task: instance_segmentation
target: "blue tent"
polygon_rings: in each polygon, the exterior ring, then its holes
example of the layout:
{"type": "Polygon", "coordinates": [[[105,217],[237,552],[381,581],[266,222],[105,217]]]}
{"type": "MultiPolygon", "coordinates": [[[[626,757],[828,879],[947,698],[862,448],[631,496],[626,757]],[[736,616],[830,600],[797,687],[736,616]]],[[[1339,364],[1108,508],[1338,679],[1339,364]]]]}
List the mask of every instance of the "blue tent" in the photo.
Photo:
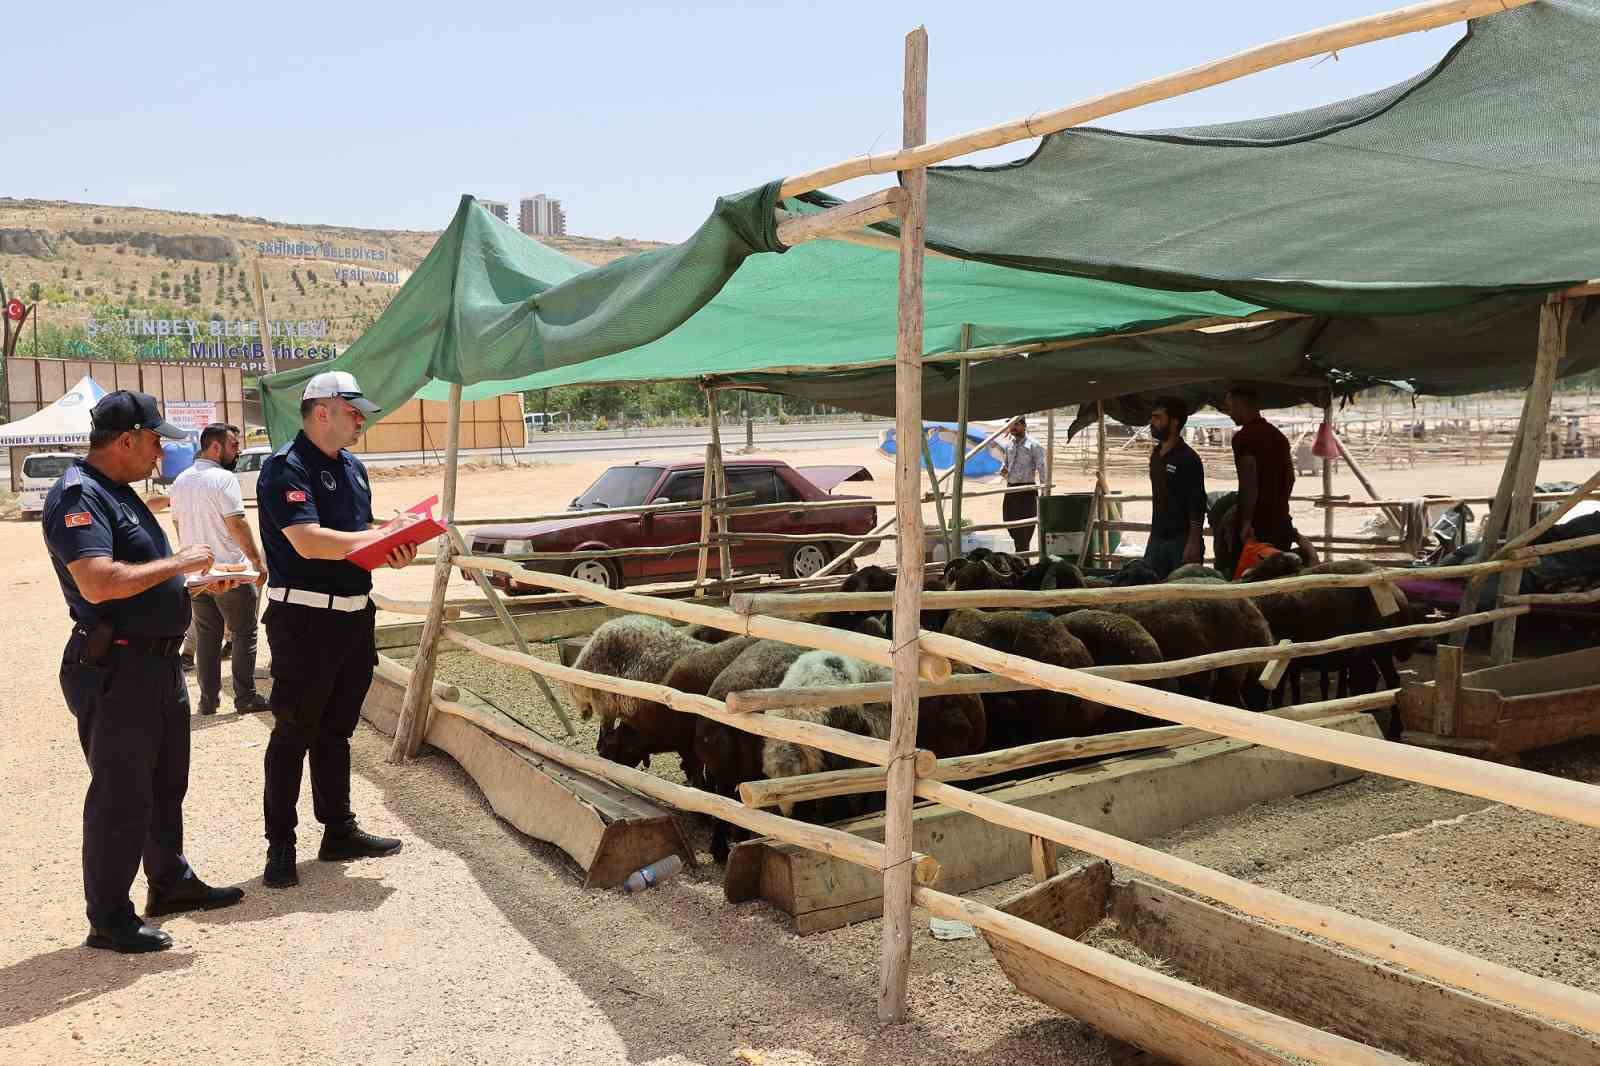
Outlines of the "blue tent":
{"type": "MultiPolygon", "coordinates": [[[[935,471],[942,472],[950,470],[956,462],[956,444],[959,428],[958,423],[929,421],[923,423],[935,471]]],[[[994,442],[967,461],[964,474],[965,479],[982,480],[996,476],[1004,463],[1005,452],[998,442],[994,442]]],[[[994,427],[969,423],[967,430],[967,442],[962,451],[963,455],[985,441],[994,431],[994,427]]],[[[896,452],[895,428],[891,427],[882,433],[878,449],[884,456],[893,457],[896,452]]],[[[927,469],[927,456],[923,457],[921,466],[927,469]]]]}

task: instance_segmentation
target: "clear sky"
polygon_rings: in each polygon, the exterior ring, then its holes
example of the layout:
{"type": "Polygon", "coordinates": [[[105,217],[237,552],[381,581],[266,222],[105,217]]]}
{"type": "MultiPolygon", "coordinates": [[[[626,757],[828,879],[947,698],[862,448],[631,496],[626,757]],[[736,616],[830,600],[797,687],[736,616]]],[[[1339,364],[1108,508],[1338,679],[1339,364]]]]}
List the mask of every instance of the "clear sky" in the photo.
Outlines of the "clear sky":
{"type": "MultiPolygon", "coordinates": [[[[717,195],[899,143],[902,36],[921,22],[930,32],[930,135],[941,137],[1056,106],[1317,26],[1401,6],[1404,0],[1223,0],[1126,0],[1114,4],[872,1],[821,6],[771,3],[442,3],[276,0],[266,3],[86,2],[8,4],[0,21],[0,95],[6,118],[0,145],[0,194],[263,216],[279,221],[389,228],[442,229],[462,192],[509,202],[540,191],[563,199],[574,234],[679,240],[703,219],[717,195]]],[[[1118,117],[1105,124],[1130,129],[1204,123],[1295,110],[1392,84],[1433,64],[1463,32],[1451,27],[1301,63],[1118,117]]],[[[987,154],[990,161],[1027,153],[1026,143],[987,154]]]]}

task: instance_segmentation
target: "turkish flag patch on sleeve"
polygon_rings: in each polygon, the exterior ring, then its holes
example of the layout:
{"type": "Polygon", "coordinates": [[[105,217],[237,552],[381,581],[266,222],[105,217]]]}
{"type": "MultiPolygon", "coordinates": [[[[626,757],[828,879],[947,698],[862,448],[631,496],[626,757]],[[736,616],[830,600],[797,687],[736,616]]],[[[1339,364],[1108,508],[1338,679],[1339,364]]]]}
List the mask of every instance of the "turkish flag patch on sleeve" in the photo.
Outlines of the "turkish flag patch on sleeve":
{"type": "Polygon", "coordinates": [[[92,523],[92,515],[88,512],[68,513],[64,518],[64,525],[69,528],[82,527],[90,526],[92,523]]]}
{"type": "Polygon", "coordinates": [[[290,490],[286,492],[286,500],[291,503],[303,503],[307,501],[307,493],[303,490],[290,490]]]}

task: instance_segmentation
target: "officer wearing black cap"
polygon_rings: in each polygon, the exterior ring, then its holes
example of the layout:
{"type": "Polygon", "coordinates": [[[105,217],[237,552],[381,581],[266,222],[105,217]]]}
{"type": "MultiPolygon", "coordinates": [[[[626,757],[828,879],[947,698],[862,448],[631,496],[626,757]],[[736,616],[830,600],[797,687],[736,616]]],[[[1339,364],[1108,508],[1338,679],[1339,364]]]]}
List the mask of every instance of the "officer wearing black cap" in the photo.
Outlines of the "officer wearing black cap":
{"type": "MultiPolygon", "coordinates": [[[[381,537],[374,527],[371,492],[364,465],[345,449],[358,439],[367,416],[377,412],[351,373],[328,371],[311,377],[301,397],[302,430],[294,440],[263,462],[257,489],[262,540],[269,576],[264,623],[271,652],[273,730],[265,755],[264,808],[268,853],[263,880],[268,887],[297,885],[295,830],[303,764],[309,759],[315,818],[325,826],[318,859],[333,861],[389,855],[401,849],[401,840],[368,834],[358,826],[350,805],[350,745],[376,662],[371,573],[345,559],[346,554],[381,537]]],[[[416,556],[415,546],[395,550],[387,560],[391,567],[406,567],[416,556]]]]}
{"type": "Polygon", "coordinates": [[[173,556],[165,533],[130,483],[149,477],[161,455],[160,439],[186,436],[161,417],[155,399],[143,393],[109,392],[93,409],[88,456],[73,463],[48,493],[41,516],[45,540],[74,624],[63,658],[59,679],[92,775],[84,806],[82,862],[90,932],[86,945],[126,953],[156,951],[172,946],[170,935],[142,923],[128,896],[142,858],[148,884],[146,917],[231,905],[243,897],[240,888],[212,888],[196,876],[183,854],[182,806],[190,763],[189,702],[178,656],[191,613],[184,575],[209,570],[213,557],[209,547],[195,545],[173,556]]]}

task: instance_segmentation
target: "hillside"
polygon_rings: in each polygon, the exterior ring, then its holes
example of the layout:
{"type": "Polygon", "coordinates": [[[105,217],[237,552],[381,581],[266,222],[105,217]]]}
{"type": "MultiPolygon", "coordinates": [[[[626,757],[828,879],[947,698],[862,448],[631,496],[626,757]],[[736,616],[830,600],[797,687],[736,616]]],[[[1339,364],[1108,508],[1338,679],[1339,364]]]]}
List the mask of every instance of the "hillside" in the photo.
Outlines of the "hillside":
{"type": "MultiPolygon", "coordinates": [[[[333,225],[281,223],[262,218],[0,197],[0,276],[11,296],[39,304],[39,355],[130,357],[134,344],[87,328],[89,322],[125,313],[135,317],[211,320],[248,320],[254,318],[249,263],[258,256],[258,242],[273,242],[273,253],[261,258],[269,319],[327,324],[327,340],[343,349],[382,311],[401,284],[432,247],[438,232],[365,229],[333,225]]],[[[574,237],[541,238],[552,247],[595,265],[659,245],[651,242],[574,237]]],[[[34,323],[30,321],[17,355],[34,355],[34,323]]]]}

